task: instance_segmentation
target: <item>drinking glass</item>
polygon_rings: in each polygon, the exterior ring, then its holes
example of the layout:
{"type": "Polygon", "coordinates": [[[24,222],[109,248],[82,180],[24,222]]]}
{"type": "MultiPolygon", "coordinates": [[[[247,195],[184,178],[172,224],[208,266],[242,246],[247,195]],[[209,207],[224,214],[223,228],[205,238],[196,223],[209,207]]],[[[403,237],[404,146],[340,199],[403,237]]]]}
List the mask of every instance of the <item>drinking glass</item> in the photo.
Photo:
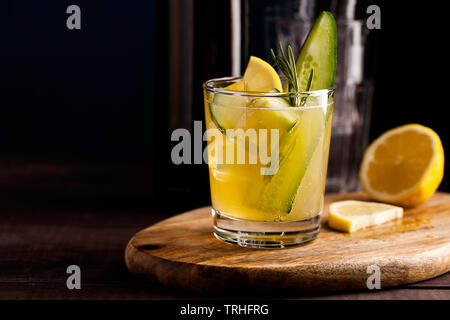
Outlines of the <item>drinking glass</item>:
{"type": "Polygon", "coordinates": [[[334,89],[295,93],[272,92],[268,93],[231,91],[224,88],[242,80],[242,76],[208,80],[204,85],[204,93],[206,128],[204,139],[208,141],[207,149],[214,230],[214,236],[226,242],[247,247],[274,248],[290,247],[308,242],[316,238],[320,229],[320,217],[323,207],[324,195],[334,101],[334,89]]]}

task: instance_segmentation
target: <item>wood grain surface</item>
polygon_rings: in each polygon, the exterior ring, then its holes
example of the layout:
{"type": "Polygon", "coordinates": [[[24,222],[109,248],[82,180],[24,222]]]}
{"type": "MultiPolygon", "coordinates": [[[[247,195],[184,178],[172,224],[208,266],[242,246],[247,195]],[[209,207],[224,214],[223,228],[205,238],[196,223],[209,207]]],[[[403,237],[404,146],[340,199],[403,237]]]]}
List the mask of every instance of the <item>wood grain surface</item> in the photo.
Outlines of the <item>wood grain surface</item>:
{"type": "MultiPolygon", "coordinates": [[[[406,210],[403,219],[390,222],[350,234],[335,232],[327,227],[327,209],[323,214],[321,232],[316,240],[304,246],[286,249],[260,249],[244,248],[225,243],[215,238],[212,233],[212,219],[209,207],[193,210],[162,221],[134,235],[126,247],[125,258],[128,269],[133,273],[146,279],[158,282],[169,287],[189,289],[198,292],[243,292],[247,291],[292,292],[354,290],[367,290],[368,266],[375,265],[381,269],[381,288],[411,283],[432,278],[450,271],[450,193],[436,193],[431,199],[417,208],[406,210]]],[[[370,200],[363,192],[354,194],[327,195],[325,202],[325,209],[331,201],[349,199],[370,200]]]]}

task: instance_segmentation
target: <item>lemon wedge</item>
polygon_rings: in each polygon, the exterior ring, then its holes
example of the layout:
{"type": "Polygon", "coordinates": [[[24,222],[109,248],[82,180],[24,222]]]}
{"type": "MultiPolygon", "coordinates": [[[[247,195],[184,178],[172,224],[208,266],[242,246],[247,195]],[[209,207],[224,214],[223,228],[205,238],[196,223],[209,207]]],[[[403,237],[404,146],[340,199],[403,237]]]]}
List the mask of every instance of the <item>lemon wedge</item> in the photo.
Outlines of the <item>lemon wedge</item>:
{"type": "Polygon", "coordinates": [[[403,208],[391,205],[381,203],[351,200],[347,200],[330,203],[329,210],[328,224],[330,228],[345,232],[353,232],[357,230],[371,226],[378,225],[391,220],[401,218],[403,217],[403,208]]]}
{"type": "Polygon", "coordinates": [[[235,91],[245,91],[245,88],[244,81],[239,81],[241,82],[237,82],[230,84],[232,85],[228,85],[225,89],[235,91]]]}
{"type": "Polygon", "coordinates": [[[282,86],[281,81],[276,71],[270,64],[263,60],[257,57],[251,56],[244,75],[243,80],[246,85],[246,91],[265,92],[269,92],[275,89],[281,92],[282,90],[282,86]]]}
{"type": "Polygon", "coordinates": [[[389,130],[376,139],[367,149],[364,154],[359,174],[361,182],[365,190],[373,199],[406,207],[416,206],[424,202],[435,192],[443,178],[444,164],[444,152],[440,138],[432,129],[416,124],[409,124],[389,130]]]}

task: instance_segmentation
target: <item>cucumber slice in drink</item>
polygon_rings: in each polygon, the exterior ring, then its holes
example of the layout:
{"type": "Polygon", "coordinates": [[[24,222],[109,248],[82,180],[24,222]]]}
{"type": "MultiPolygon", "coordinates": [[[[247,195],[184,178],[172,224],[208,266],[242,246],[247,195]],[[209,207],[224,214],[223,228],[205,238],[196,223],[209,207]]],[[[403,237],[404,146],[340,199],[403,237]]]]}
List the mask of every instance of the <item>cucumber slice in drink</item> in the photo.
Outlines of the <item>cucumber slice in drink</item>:
{"type": "MultiPolygon", "coordinates": [[[[265,184],[258,200],[258,204],[262,209],[281,214],[288,214],[291,210],[298,190],[315,150],[319,146],[321,138],[324,133],[325,117],[329,119],[329,115],[324,115],[322,108],[303,109],[299,120],[288,134],[280,142],[280,164],[278,172],[269,179],[265,179],[265,184]]],[[[336,68],[337,40],[336,23],[330,12],[322,12],[315,22],[304,43],[296,62],[296,70],[300,85],[300,91],[306,90],[311,70],[314,69],[314,76],[312,80],[312,85],[309,90],[329,89],[333,86],[336,68]]]]}
{"type": "Polygon", "coordinates": [[[293,109],[289,110],[290,106],[288,102],[283,98],[273,97],[253,98],[244,96],[230,95],[220,93],[216,93],[213,100],[209,105],[212,120],[223,133],[227,129],[233,129],[246,127],[272,129],[280,129],[288,132],[296,123],[298,114],[293,109]],[[246,112],[250,111],[247,118],[246,112]]]}
{"type": "Polygon", "coordinates": [[[275,97],[264,97],[262,98],[253,99],[250,104],[254,109],[251,117],[258,122],[254,127],[256,128],[273,129],[278,129],[282,130],[281,134],[292,129],[297,122],[299,113],[296,109],[292,108],[286,99],[275,97]]]}
{"type": "Polygon", "coordinates": [[[300,120],[295,126],[280,142],[280,163],[278,171],[276,174],[267,179],[258,199],[257,203],[260,208],[278,214],[288,214],[291,210],[299,186],[310,163],[313,154],[318,146],[324,131],[324,111],[320,108],[313,108],[301,110],[300,120]]]}
{"type": "Polygon", "coordinates": [[[249,97],[244,96],[228,94],[224,93],[216,93],[214,96],[213,102],[209,104],[209,108],[211,116],[211,118],[218,128],[223,132],[227,129],[237,128],[240,121],[244,116],[245,118],[246,107],[250,101],[249,97]]]}
{"type": "Polygon", "coordinates": [[[296,69],[301,91],[306,89],[311,70],[314,69],[314,76],[310,90],[328,89],[333,86],[336,69],[337,53],[337,38],[336,23],[331,13],[324,11],[320,15],[316,20],[305,41],[296,61],[296,69]]]}

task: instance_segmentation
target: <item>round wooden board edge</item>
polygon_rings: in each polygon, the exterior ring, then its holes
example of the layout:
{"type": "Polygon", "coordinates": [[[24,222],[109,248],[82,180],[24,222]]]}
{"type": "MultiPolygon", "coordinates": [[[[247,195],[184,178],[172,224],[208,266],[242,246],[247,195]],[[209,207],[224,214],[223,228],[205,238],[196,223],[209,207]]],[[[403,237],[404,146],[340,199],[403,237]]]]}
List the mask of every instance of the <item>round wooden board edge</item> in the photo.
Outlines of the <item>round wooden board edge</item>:
{"type": "Polygon", "coordinates": [[[125,250],[125,261],[130,272],[143,279],[173,288],[180,288],[201,293],[223,293],[250,292],[255,293],[274,292],[293,292],[297,293],[349,291],[368,290],[367,280],[370,275],[367,271],[367,265],[379,266],[385,275],[385,280],[381,275],[381,289],[410,284],[433,278],[450,271],[450,244],[445,248],[441,248],[443,255],[439,256],[423,253],[417,256],[408,256],[403,262],[401,267],[397,266],[387,259],[381,260],[365,261],[352,270],[347,270],[344,265],[329,268],[326,277],[317,271],[314,277],[314,265],[306,272],[297,268],[283,268],[278,271],[280,276],[273,278],[273,269],[257,267],[248,272],[248,268],[229,268],[221,266],[207,266],[199,264],[173,261],[152,255],[149,251],[145,252],[134,247],[132,243],[134,236],[139,233],[151,227],[182,215],[208,208],[204,207],[182,213],[161,221],[138,232],[129,240],[125,250]],[[386,277],[388,273],[395,274],[395,277],[386,277]],[[417,263],[419,258],[422,263],[419,267],[417,263]],[[355,284],[355,277],[360,280],[355,284]],[[425,259],[425,266],[422,264],[425,259]],[[337,273],[341,278],[336,277],[337,273]]]}

